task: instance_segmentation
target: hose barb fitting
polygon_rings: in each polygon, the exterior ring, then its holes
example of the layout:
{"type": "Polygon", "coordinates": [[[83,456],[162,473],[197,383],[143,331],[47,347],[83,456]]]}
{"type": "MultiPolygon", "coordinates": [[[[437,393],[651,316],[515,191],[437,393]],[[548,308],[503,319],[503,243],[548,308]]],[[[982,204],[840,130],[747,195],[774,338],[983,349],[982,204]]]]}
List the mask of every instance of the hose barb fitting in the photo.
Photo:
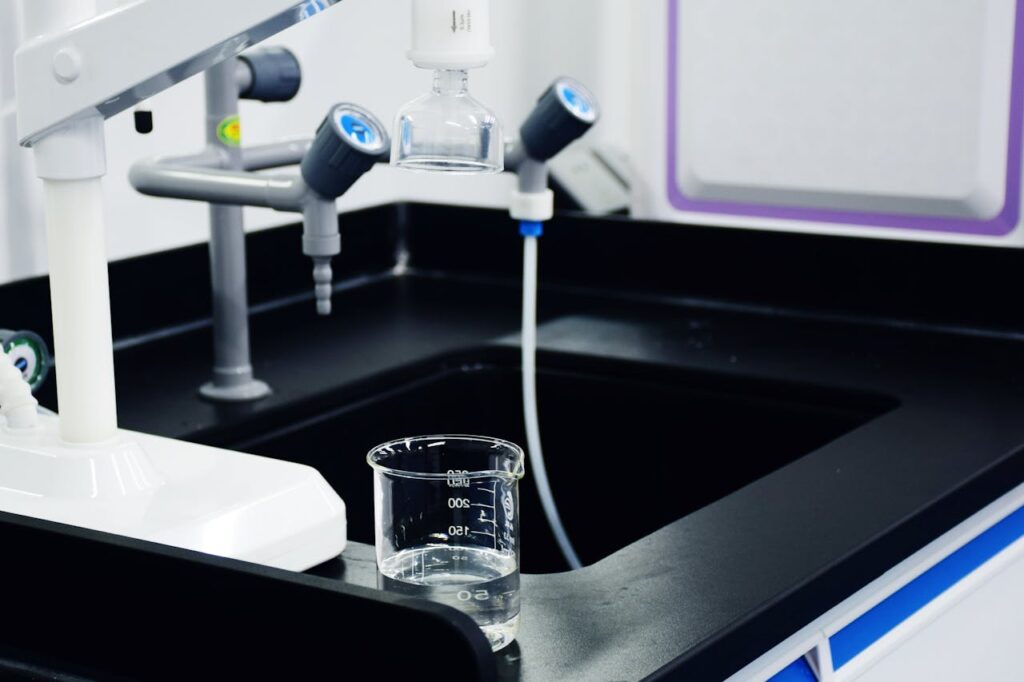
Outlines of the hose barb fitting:
{"type": "Polygon", "coordinates": [[[322,316],[329,316],[332,311],[332,294],[333,272],[331,264],[331,258],[327,257],[318,257],[313,258],[314,264],[313,276],[315,285],[315,292],[317,313],[322,316]]]}

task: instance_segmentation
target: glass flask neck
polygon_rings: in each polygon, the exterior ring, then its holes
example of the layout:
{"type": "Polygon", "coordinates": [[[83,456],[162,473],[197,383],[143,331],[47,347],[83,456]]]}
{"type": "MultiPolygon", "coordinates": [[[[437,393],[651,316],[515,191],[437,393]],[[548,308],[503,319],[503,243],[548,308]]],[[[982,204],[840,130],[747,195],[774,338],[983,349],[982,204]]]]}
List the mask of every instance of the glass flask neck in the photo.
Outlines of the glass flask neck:
{"type": "Polygon", "coordinates": [[[434,94],[441,95],[462,95],[468,93],[468,71],[464,70],[438,70],[434,72],[433,90],[434,94]]]}

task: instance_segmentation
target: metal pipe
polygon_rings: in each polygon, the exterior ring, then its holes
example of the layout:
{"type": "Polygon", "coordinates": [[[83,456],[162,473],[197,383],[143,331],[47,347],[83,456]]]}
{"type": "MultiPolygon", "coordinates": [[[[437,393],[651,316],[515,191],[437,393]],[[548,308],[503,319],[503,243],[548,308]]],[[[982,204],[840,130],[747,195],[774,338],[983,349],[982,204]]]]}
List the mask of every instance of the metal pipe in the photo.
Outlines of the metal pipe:
{"type": "Polygon", "coordinates": [[[545,193],[548,189],[548,166],[546,162],[535,160],[529,157],[524,157],[517,169],[519,191],[524,194],[545,193]]]}
{"type": "Polygon", "coordinates": [[[506,140],[505,149],[505,168],[506,172],[516,172],[518,168],[527,157],[524,147],[518,139],[506,140]]]}
{"type": "Polygon", "coordinates": [[[295,165],[301,162],[312,141],[308,139],[300,139],[250,147],[242,149],[242,167],[248,171],[256,171],[295,165]]]}
{"type": "Polygon", "coordinates": [[[316,302],[318,314],[325,316],[330,315],[332,310],[332,290],[333,274],[330,260],[341,252],[341,239],[338,227],[338,216],[335,201],[312,196],[306,203],[303,213],[303,253],[312,258],[314,263],[313,277],[315,285],[316,302]]]}
{"type": "MultiPolygon", "coordinates": [[[[268,385],[255,380],[251,360],[249,333],[245,233],[241,206],[224,203],[211,203],[209,211],[211,232],[209,246],[213,309],[214,363],[212,382],[202,386],[199,392],[210,398],[226,400],[251,400],[270,393],[268,385]]],[[[222,168],[241,172],[243,164],[238,140],[233,140],[225,134],[224,127],[237,120],[239,108],[239,72],[244,69],[237,58],[230,58],[208,69],[205,74],[206,104],[206,140],[209,149],[218,151],[223,161],[222,168]]]]}
{"type": "MultiPolygon", "coordinates": [[[[307,138],[298,139],[240,148],[243,171],[258,171],[286,167],[300,164],[312,141],[307,138]]],[[[176,167],[188,169],[206,168],[211,169],[224,169],[227,164],[219,144],[215,147],[210,146],[195,154],[176,156],[161,156],[137,163],[138,167],[155,166],[176,167]]]]}
{"type": "Polygon", "coordinates": [[[258,175],[244,171],[219,170],[181,165],[175,165],[165,162],[144,162],[134,165],[129,174],[130,182],[137,191],[150,196],[182,199],[224,204],[232,206],[250,206],[270,208],[283,211],[302,212],[305,199],[311,192],[299,176],[280,176],[258,175]]]}

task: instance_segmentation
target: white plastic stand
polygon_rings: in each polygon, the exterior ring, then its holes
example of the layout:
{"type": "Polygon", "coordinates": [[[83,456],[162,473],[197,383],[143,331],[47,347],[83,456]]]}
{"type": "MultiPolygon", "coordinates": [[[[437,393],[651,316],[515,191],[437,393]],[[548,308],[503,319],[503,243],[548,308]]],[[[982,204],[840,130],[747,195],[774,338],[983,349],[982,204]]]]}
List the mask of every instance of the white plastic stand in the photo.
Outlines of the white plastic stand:
{"type": "Polygon", "coordinates": [[[36,0],[25,4],[25,33],[33,39],[17,52],[19,139],[34,149],[38,176],[44,181],[60,417],[42,417],[36,427],[11,429],[0,419],[0,511],[18,514],[291,570],[303,570],[340,555],[346,544],[345,505],[317,471],[311,467],[118,430],[117,421],[101,177],[107,172],[103,120],[246,47],[337,2],[302,3],[295,0],[249,0],[243,3],[208,3],[201,0],[151,0],[126,4],[97,16],[95,0],[36,0]]]}
{"type": "Polygon", "coordinates": [[[0,429],[0,511],[62,523],[280,568],[302,571],[339,555],[346,545],[346,520],[344,503],[316,470],[306,466],[137,433],[122,431],[108,443],[79,446],[60,441],[57,417],[41,416],[39,428],[26,430],[0,429]]]}

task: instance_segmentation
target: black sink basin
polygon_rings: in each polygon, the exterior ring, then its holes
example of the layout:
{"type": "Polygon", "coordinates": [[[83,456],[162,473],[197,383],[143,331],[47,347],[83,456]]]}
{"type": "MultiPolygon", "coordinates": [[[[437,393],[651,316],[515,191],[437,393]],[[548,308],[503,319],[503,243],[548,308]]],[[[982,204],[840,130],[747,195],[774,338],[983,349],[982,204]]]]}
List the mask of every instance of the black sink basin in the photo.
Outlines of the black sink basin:
{"type": "MultiPolygon", "coordinates": [[[[636,363],[569,355],[541,354],[538,384],[542,434],[552,487],[568,531],[584,563],[592,563],[812,451],[893,407],[892,401],[875,396],[776,382],[720,376],[636,363]]],[[[283,427],[237,437],[226,446],[249,452],[308,464],[318,468],[348,504],[350,540],[373,543],[372,474],[364,458],[370,447],[393,438],[431,434],[482,434],[525,444],[518,358],[514,349],[491,349],[460,360],[432,363],[417,372],[418,378],[394,385],[359,400],[321,400],[322,413],[306,414],[283,427]]],[[[521,496],[523,570],[534,574],[566,570],[544,519],[528,465],[521,496]]]]}

